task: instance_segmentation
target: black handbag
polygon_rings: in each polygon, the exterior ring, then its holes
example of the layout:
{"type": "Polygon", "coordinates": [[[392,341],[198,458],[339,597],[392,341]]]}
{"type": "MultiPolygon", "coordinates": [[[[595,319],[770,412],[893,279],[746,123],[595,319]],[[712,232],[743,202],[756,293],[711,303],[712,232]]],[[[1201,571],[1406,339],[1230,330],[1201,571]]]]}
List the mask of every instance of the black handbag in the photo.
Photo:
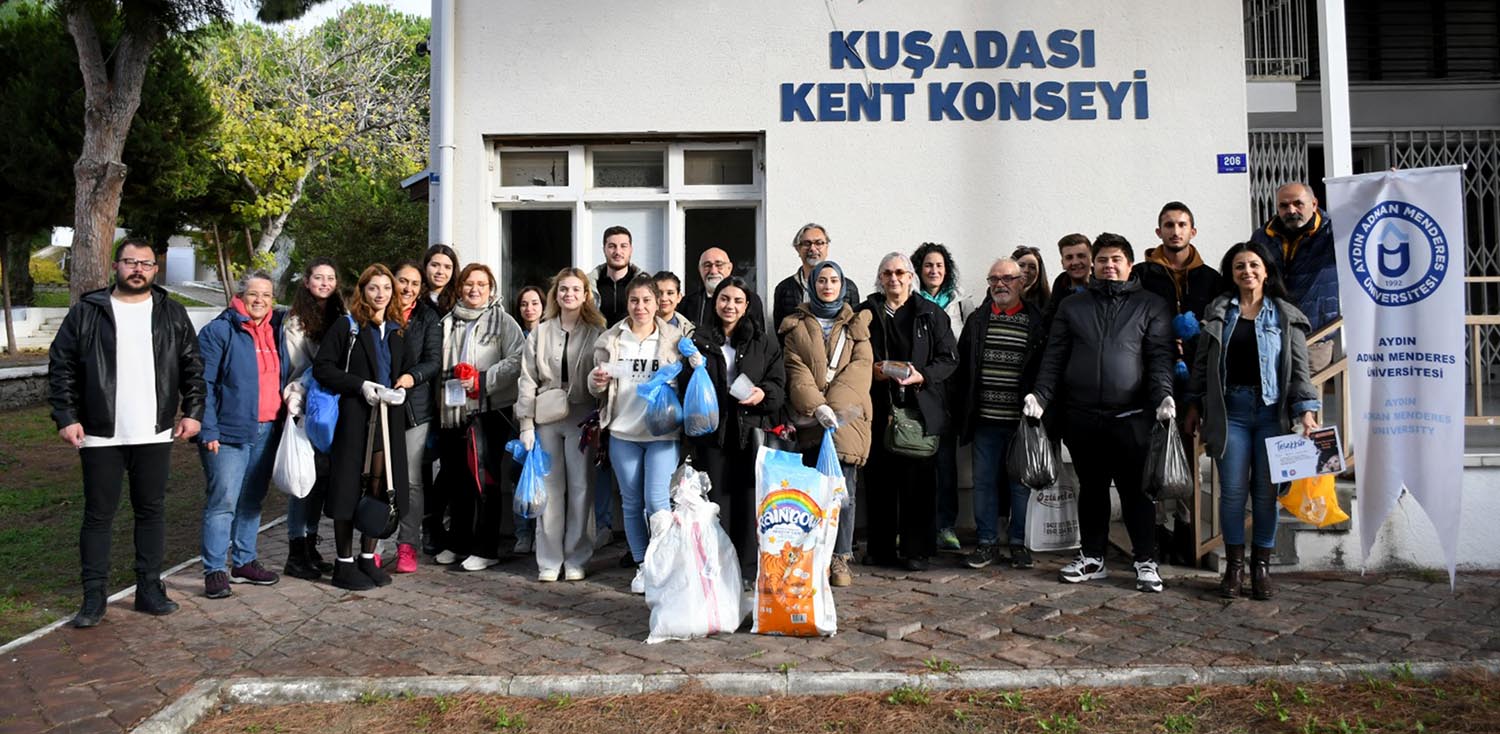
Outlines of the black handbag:
{"type": "Polygon", "coordinates": [[[367,433],[367,449],[361,481],[362,495],[356,509],[354,520],[355,527],[362,535],[385,539],[394,535],[400,524],[400,514],[391,472],[389,430],[387,404],[380,402],[377,409],[372,409],[370,423],[367,433]],[[382,440],[381,462],[377,463],[375,459],[374,437],[376,432],[380,433],[382,440]]]}

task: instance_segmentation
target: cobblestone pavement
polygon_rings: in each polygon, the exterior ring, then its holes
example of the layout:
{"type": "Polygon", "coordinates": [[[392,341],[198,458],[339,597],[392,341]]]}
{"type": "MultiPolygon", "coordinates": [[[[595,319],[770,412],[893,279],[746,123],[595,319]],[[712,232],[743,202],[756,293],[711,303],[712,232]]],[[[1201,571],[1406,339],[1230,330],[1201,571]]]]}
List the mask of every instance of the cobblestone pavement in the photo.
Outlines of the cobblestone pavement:
{"type": "MultiPolygon", "coordinates": [[[[1314,662],[1463,661],[1500,658],[1500,573],[1462,573],[1456,590],[1418,578],[1354,573],[1281,575],[1273,602],[1221,601],[1207,576],[1172,580],[1160,596],[1137,593],[1123,557],[1107,580],[1074,586],[1055,581],[1063,557],[1039,555],[1037,568],[969,570],[949,555],[921,574],[857,567],[854,587],[836,590],[840,632],[827,640],[737,635],[645,646],[649,615],[642,598],[627,592],[631,573],[615,566],[622,544],[598,553],[586,582],[538,584],[533,562],[517,559],[483,572],[466,573],[428,564],[384,589],[359,594],[289,578],[271,587],[235,586],[229,600],[206,600],[197,565],[167,579],[168,590],[183,608],[170,617],[154,618],[132,612],[129,599],[112,605],[102,626],[91,630],[59,629],[6,654],[0,685],[0,732],[118,732],[137,724],[205,677],[371,676],[694,672],[923,671],[927,661],[946,661],[965,670],[1180,665],[1251,665],[1314,662]]],[[[277,568],[286,550],[280,526],[262,536],[261,552],[277,568]]]]}

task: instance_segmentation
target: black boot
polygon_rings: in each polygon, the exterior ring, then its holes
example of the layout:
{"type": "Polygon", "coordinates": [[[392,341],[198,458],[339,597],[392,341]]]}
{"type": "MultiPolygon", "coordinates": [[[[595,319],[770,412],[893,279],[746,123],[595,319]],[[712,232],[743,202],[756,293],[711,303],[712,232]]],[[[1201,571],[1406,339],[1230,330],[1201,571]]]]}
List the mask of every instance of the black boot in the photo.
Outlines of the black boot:
{"type": "Polygon", "coordinates": [[[1269,600],[1275,595],[1269,573],[1270,559],[1272,549],[1268,548],[1254,547],[1252,551],[1251,571],[1252,597],[1256,600],[1269,600]]]}
{"type": "Polygon", "coordinates": [[[341,561],[336,564],[331,579],[332,584],[339,588],[354,591],[362,591],[375,588],[376,584],[360,570],[357,563],[353,561],[341,561]]]}
{"type": "Polygon", "coordinates": [[[319,536],[315,534],[311,534],[305,537],[306,545],[306,554],[309,561],[312,565],[322,573],[331,573],[334,569],[333,564],[326,561],[324,557],[318,552],[317,547],[319,540],[319,536]]]}
{"type": "Polygon", "coordinates": [[[1237,598],[1243,594],[1244,566],[1244,544],[1225,544],[1226,568],[1219,586],[1219,593],[1222,598],[1231,599],[1237,598]]]}
{"type": "Polygon", "coordinates": [[[107,612],[107,599],[106,588],[103,583],[85,585],[83,601],[79,611],[71,621],[71,625],[76,628],[90,628],[98,625],[107,612]]]}
{"type": "Polygon", "coordinates": [[[288,554],[283,573],[291,577],[308,580],[316,580],[321,578],[322,574],[317,565],[309,556],[307,552],[308,545],[307,538],[291,538],[289,544],[288,554]]]}
{"type": "Polygon", "coordinates": [[[166,597],[164,584],[155,576],[137,578],[137,586],[134,606],[134,610],[156,616],[163,616],[171,614],[179,609],[179,605],[166,597]]]}
{"type": "Polygon", "coordinates": [[[374,558],[366,558],[362,556],[355,561],[360,572],[368,578],[377,586],[385,586],[390,584],[392,580],[389,574],[381,568],[376,566],[374,562],[374,558]]]}

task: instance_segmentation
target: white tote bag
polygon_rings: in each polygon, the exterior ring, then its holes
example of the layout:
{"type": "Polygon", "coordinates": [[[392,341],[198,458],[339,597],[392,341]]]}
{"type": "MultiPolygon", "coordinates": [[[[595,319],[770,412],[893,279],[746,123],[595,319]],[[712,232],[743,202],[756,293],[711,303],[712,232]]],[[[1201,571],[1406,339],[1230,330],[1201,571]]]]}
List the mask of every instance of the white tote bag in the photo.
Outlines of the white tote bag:
{"type": "Polygon", "coordinates": [[[288,419],[283,428],[273,467],[272,481],[285,493],[295,498],[304,498],[309,494],[316,480],[315,452],[300,419],[288,419]]]}
{"type": "Polygon", "coordinates": [[[1045,489],[1032,489],[1026,509],[1026,547],[1035,552],[1047,552],[1064,551],[1079,548],[1081,544],[1078,517],[1078,493],[1076,476],[1070,464],[1060,464],[1058,472],[1058,481],[1045,489]]]}

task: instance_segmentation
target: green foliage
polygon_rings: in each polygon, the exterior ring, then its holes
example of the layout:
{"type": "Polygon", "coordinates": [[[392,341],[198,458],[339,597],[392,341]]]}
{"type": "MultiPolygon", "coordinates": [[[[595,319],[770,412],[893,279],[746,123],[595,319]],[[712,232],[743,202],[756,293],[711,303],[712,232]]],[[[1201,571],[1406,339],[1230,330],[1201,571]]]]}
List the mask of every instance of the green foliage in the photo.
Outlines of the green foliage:
{"type": "Polygon", "coordinates": [[[929,671],[946,674],[959,672],[960,666],[947,659],[940,659],[933,656],[923,661],[924,665],[929,671]]]}
{"type": "Polygon", "coordinates": [[[884,700],[888,703],[894,705],[915,705],[924,706],[932,702],[932,693],[924,687],[900,686],[892,691],[884,700]]]}
{"type": "Polygon", "coordinates": [[[1102,702],[1098,698],[1092,691],[1086,691],[1080,694],[1078,701],[1080,709],[1084,713],[1093,713],[1103,708],[1102,702]]]}
{"type": "Polygon", "coordinates": [[[1057,732],[1065,734],[1072,734],[1081,731],[1081,725],[1077,718],[1071,714],[1065,716],[1054,714],[1046,718],[1037,720],[1038,727],[1045,732],[1057,732]]]}
{"type": "Polygon", "coordinates": [[[363,267],[375,262],[393,263],[420,258],[427,243],[427,207],[422,203],[409,201],[395,177],[373,180],[355,175],[333,177],[317,186],[289,222],[288,232],[298,243],[291,259],[292,270],[300,272],[306,260],[318,256],[332,257],[340,266],[340,282],[354,283],[363,267]]]}
{"type": "Polygon", "coordinates": [[[35,283],[42,285],[59,286],[66,286],[68,282],[67,278],[59,264],[51,260],[38,258],[29,261],[29,270],[35,283]]]}

